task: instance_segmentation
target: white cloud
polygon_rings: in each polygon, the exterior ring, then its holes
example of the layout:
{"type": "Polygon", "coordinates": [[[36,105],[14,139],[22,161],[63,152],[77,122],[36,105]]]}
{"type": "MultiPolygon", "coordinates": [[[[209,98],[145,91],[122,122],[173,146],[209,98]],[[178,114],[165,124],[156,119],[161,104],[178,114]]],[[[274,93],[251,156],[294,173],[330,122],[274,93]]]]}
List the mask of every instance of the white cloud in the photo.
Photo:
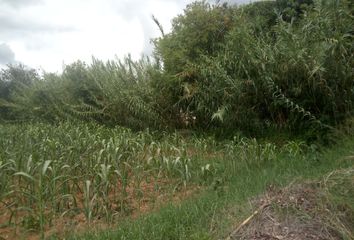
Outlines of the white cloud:
{"type": "Polygon", "coordinates": [[[170,29],[170,22],[173,17],[182,12],[186,5],[194,0],[59,0],[0,0],[0,40],[13,50],[16,56],[16,60],[35,68],[42,68],[47,71],[60,71],[63,63],[68,64],[79,59],[90,62],[92,56],[105,60],[124,56],[131,53],[134,58],[138,58],[142,53],[150,53],[149,40],[161,34],[151,19],[152,14],[156,16],[163,26],[167,33],[170,29]]]}
{"type": "Polygon", "coordinates": [[[15,55],[11,48],[6,44],[5,43],[1,43],[3,44],[0,44],[0,64],[3,65],[9,63],[13,63],[15,60],[15,55]]]}

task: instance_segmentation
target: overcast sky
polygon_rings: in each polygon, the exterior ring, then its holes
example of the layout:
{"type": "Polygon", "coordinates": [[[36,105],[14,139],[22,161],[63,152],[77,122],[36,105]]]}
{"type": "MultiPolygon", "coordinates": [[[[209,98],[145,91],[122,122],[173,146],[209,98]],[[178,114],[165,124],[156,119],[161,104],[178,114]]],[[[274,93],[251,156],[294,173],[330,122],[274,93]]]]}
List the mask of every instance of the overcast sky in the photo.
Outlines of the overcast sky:
{"type": "MultiPolygon", "coordinates": [[[[165,32],[169,32],[171,19],[181,13],[187,4],[194,0],[0,0],[0,68],[9,63],[20,62],[32,67],[52,72],[60,72],[64,64],[69,64],[78,59],[90,62],[92,55],[103,60],[111,59],[116,56],[121,58],[129,53],[135,58],[139,58],[143,53],[147,54],[151,53],[150,39],[159,36],[159,31],[151,19],[151,15],[155,15],[163,26],[165,32]]],[[[228,0],[233,3],[247,3],[251,0],[228,0]]]]}

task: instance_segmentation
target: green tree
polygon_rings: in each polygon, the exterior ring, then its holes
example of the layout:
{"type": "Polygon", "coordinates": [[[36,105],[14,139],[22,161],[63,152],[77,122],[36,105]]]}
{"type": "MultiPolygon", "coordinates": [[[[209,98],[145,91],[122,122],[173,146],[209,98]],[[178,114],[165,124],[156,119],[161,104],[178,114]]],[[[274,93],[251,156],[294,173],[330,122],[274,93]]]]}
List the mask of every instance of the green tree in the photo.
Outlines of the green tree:
{"type": "Polygon", "coordinates": [[[0,75],[0,119],[13,120],[20,117],[21,113],[22,114],[20,109],[16,102],[15,98],[24,91],[28,89],[36,82],[40,80],[40,78],[36,70],[27,67],[22,64],[18,64],[16,65],[8,65],[6,69],[1,70],[0,75]]]}
{"type": "Polygon", "coordinates": [[[182,14],[173,19],[171,33],[165,35],[160,38],[154,40],[155,46],[155,56],[163,62],[163,70],[161,74],[157,74],[157,78],[154,85],[159,93],[157,95],[157,101],[162,108],[166,118],[171,119],[173,123],[179,123],[179,113],[190,111],[190,100],[196,90],[195,87],[199,77],[196,73],[195,65],[199,64],[205,56],[215,56],[223,47],[225,37],[233,26],[233,20],[235,8],[224,5],[211,5],[205,1],[198,1],[188,5],[182,14]]]}

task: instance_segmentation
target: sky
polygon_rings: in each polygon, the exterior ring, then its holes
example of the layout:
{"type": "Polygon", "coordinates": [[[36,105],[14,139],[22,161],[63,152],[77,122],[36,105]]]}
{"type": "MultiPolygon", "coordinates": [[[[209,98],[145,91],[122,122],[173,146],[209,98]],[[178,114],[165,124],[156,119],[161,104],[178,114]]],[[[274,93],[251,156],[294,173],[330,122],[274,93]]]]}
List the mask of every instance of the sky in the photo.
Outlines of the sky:
{"type": "MultiPolygon", "coordinates": [[[[129,54],[136,60],[143,54],[149,55],[153,51],[150,39],[160,36],[159,29],[152,20],[151,15],[155,16],[163,26],[165,33],[169,32],[171,28],[171,20],[179,14],[183,13],[183,9],[194,0],[0,0],[0,69],[8,64],[21,63],[36,69],[48,72],[61,72],[64,65],[79,60],[90,62],[93,56],[99,59],[105,60],[124,57],[129,54]]],[[[238,4],[247,3],[251,0],[223,0],[238,4]]]]}

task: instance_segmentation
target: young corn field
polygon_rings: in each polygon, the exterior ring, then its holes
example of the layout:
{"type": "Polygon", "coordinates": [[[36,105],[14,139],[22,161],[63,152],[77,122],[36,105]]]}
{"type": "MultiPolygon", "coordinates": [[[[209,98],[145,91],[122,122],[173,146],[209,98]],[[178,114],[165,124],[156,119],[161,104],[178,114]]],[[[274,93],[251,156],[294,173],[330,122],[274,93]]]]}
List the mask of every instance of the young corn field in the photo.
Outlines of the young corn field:
{"type": "Polygon", "coordinates": [[[0,233],[10,238],[34,235],[42,238],[60,223],[73,229],[79,225],[104,224],[108,225],[130,216],[136,216],[146,211],[155,209],[164,202],[174,202],[209,186],[217,186],[220,182],[225,181],[239,171],[252,171],[267,164],[274,164],[279,154],[292,158],[302,154],[302,142],[290,142],[282,147],[269,143],[263,145],[252,139],[236,138],[221,143],[210,137],[187,137],[177,134],[169,134],[145,131],[136,133],[121,127],[109,128],[94,124],[66,123],[55,125],[37,123],[18,125],[0,125],[0,216],[1,224],[0,233]]]}

